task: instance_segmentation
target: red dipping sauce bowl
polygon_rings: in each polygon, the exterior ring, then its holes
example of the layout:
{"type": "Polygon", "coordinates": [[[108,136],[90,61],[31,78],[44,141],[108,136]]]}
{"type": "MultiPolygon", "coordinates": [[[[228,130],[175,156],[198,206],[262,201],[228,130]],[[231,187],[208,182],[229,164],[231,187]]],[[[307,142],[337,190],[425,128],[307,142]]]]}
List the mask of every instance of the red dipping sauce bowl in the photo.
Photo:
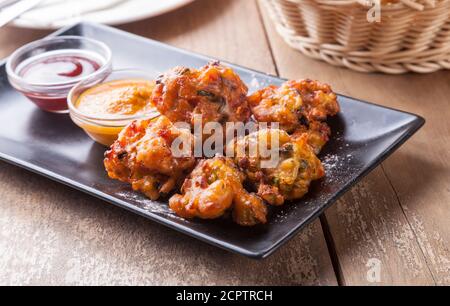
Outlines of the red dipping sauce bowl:
{"type": "Polygon", "coordinates": [[[48,38],[30,43],[16,50],[7,61],[6,68],[9,80],[12,86],[19,91],[40,108],[45,111],[56,113],[68,113],[67,97],[71,89],[80,82],[88,78],[101,80],[107,77],[112,70],[112,53],[107,45],[96,40],[77,36],[61,36],[48,38]]]}

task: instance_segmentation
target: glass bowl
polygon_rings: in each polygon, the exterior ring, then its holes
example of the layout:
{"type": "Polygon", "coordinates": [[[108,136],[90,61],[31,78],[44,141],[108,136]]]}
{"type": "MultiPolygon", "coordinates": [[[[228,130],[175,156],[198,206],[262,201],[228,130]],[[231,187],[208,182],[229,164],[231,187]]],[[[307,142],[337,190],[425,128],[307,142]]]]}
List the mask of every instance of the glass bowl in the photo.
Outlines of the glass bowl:
{"type": "Polygon", "coordinates": [[[68,98],[68,104],[71,118],[75,124],[81,128],[95,141],[107,147],[111,146],[118,137],[119,133],[128,125],[135,120],[156,118],[161,115],[155,109],[147,112],[134,115],[108,115],[102,116],[94,115],[82,112],[77,108],[77,101],[84,92],[102,83],[125,80],[153,81],[155,76],[143,71],[129,69],[124,70],[118,70],[112,71],[109,75],[102,79],[94,78],[89,78],[76,85],[70,92],[68,98]]]}
{"type": "MultiPolygon", "coordinates": [[[[70,90],[83,79],[90,78],[102,79],[112,71],[112,53],[109,47],[105,44],[99,41],[89,38],[74,36],[58,36],[35,41],[24,46],[15,51],[9,58],[7,62],[6,67],[8,78],[12,86],[22,93],[40,108],[46,111],[57,113],[68,113],[67,97],[70,90]],[[56,81],[48,78],[48,74],[41,71],[35,72],[32,79],[25,77],[25,75],[32,67],[39,66],[42,70],[42,65],[55,65],[56,59],[60,60],[65,58],[64,68],[68,67],[74,71],[74,68],[80,68],[78,76],[76,73],[72,75],[55,72],[56,76],[65,76],[56,81]],[[83,74],[87,69],[86,63],[92,64],[90,74],[83,74]],[[81,59],[84,65],[79,64],[81,59]]],[[[53,69],[55,66],[48,66],[48,69],[53,69]]]]}

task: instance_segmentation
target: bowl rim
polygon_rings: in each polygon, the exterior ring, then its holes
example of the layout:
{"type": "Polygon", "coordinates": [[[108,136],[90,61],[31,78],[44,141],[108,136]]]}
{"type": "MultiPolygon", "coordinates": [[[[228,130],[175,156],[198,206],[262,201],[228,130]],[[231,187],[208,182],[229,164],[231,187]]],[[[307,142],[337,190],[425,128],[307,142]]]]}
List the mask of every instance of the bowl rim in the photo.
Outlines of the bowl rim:
{"type": "MultiPolygon", "coordinates": [[[[152,82],[152,78],[149,73],[143,70],[131,68],[126,69],[122,69],[112,70],[106,75],[102,79],[96,80],[92,77],[87,78],[83,80],[78,83],[70,90],[67,98],[67,102],[70,113],[71,116],[75,116],[77,120],[85,121],[92,124],[106,127],[119,126],[117,125],[113,125],[124,121],[131,121],[143,119],[153,119],[158,117],[162,114],[155,110],[150,112],[132,115],[123,115],[99,116],[95,116],[87,114],[79,110],[75,105],[74,96],[76,91],[82,86],[86,83],[98,81],[98,82],[91,86],[95,86],[104,83],[104,80],[111,76],[111,75],[123,73],[130,74],[136,73],[137,74],[145,75],[149,77],[148,81],[152,82]]],[[[137,79],[147,80],[144,78],[136,78],[130,77],[129,80],[137,79]]],[[[128,78],[118,79],[119,80],[125,80],[128,78]]],[[[122,126],[123,124],[119,125],[122,126]]]]}
{"type": "MultiPolygon", "coordinates": [[[[108,46],[108,45],[96,39],[73,35],[64,35],[66,36],[48,37],[31,42],[15,50],[9,57],[6,63],[6,71],[8,76],[14,83],[22,84],[25,86],[41,88],[64,87],[72,86],[88,77],[97,77],[102,74],[111,69],[112,65],[112,51],[108,46]],[[36,82],[28,82],[15,71],[12,67],[13,60],[26,51],[31,50],[50,43],[65,40],[86,41],[95,45],[104,51],[106,56],[101,55],[102,58],[105,57],[105,61],[98,70],[83,78],[49,84],[36,82]]],[[[91,51],[100,55],[98,51],[91,51]]]]}

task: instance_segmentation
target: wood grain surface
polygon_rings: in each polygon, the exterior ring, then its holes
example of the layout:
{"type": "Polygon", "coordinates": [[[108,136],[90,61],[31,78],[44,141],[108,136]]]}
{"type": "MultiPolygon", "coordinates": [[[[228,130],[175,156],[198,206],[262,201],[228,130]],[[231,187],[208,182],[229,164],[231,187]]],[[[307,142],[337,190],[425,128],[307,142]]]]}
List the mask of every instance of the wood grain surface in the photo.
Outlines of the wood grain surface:
{"type": "MultiPolygon", "coordinates": [[[[422,115],[428,123],[416,136],[348,193],[318,221],[312,224],[277,253],[264,261],[255,261],[224,252],[76,191],[21,169],[0,162],[0,284],[97,285],[113,284],[122,285],[311,285],[354,285],[399,284],[450,285],[450,121],[450,73],[444,72],[422,75],[387,76],[380,74],[361,74],[309,59],[288,47],[276,32],[261,2],[254,0],[197,0],[191,5],[166,15],[119,27],[127,31],[231,62],[287,78],[301,78],[308,77],[332,84],[337,92],[422,115]],[[381,262],[380,283],[370,283],[367,277],[368,265],[373,259],[381,262]]],[[[4,57],[25,43],[44,36],[50,32],[8,28],[1,28],[0,33],[0,57],[4,57]]]]}
{"type": "MultiPolygon", "coordinates": [[[[106,284],[169,285],[268,285],[273,284],[296,285],[337,285],[336,279],[319,220],[311,225],[279,252],[267,260],[255,261],[231,254],[196,241],[183,235],[83,194],[17,168],[0,162],[0,284],[77,284],[100,285],[106,284]]],[[[276,73],[257,6],[255,1],[241,1],[203,0],[168,15],[120,27],[125,30],[201,53],[260,70],[276,73]]],[[[0,30],[0,44],[8,42],[0,52],[10,52],[21,44],[45,34],[40,32],[30,34],[26,31],[9,28],[0,30]],[[26,34],[15,42],[12,38],[18,32],[26,34]]]]}

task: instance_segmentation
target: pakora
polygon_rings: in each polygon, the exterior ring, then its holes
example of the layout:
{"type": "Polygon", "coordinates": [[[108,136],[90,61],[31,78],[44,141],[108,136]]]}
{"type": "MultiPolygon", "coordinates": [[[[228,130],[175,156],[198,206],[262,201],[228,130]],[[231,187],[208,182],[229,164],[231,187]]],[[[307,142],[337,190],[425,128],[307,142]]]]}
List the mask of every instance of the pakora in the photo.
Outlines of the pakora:
{"type": "Polygon", "coordinates": [[[176,139],[186,139],[185,143],[194,143],[194,136],[187,130],[176,128],[167,117],[162,116],[155,119],[134,121],[120,133],[118,139],[105,154],[104,164],[107,172],[110,178],[126,182],[131,184],[134,190],[140,191],[153,200],[159,199],[161,195],[167,195],[183,182],[185,178],[195,166],[195,159],[192,153],[194,148],[179,148],[180,152],[175,156],[171,146],[176,139]],[[190,154],[183,154],[184,151],[190,154]]]}
{"type": "Polygon", "coordinates": [[[317,121],[313,121],[309,123],[309,127],[302,125],[296,130],[294,132],[291,136],[294,139],[305,137],[307,138],[307,142],[313,150],[316,155],[320,153],[325,145],[327,144],[330,138],[331,133],[331,129],[326,123],[317,121]]]}
{"type": "Polygon", "coordinates": [[[220,156],[216,156],[215,158],[201,161],[189,177],[182,186],[182,195],[178,194],[173,196],[169,202],[170,208],[180,216],[186,218],[216,219],[231,211],[235,222],[243,226],[252,226],[258,224],[263,224],[267,222],[267,208],[263,200],[254,194],[248,193],[245,189],[242,184],[245,179],[245,175],[239,170],[231,159],[220,156]]]}
{"type": "Polygon", "coordinates": [[[321,162],[315,154],[308,142],[308,134],[304,133],[295,137],[291,137],[286,131],[278,129],[265,129],[251,134],[243,138],[236,140],[229,144],[229,150],[234,152],[236,165],[247,175],[249,182],[253,184],[259,196],[265,200],[269,204],[277,206],[284,204],[285,202],[302,198],[308,191],[312,181],[322,178],[325,174],[324,168],[321,162]],[[275,164],[268,166],[263,166],[263,162],[272,159],[273,155],[262,154],[262,149],[266,149],[273,154],[274,150],[278,150],[275,160],[275,164]]]}
{"type": "Polygon", "coordinates": [[[195,118],[200,116],[204,124],[211,122],[247,122],[251,115],[250,108],[247,101],[248,88],[234,71],[230,68],[222,65],[218,62],[213,62],[197,70],[184,67],[177,67],[161,76],[157,79],[152,98],[153,103],[160,113],[166,116],[173,122],[186,122],[194,126],[194,122],[195,118]]]}
{"type": "Polygon", "coordinates": [[[248,98],[252,113],[256,121],[271,123],[275,122],[279,123],[280,128],[290,133],[296,130],[302,125],[308,126],[311,122],[321,121],[325,121],[327,117],[336,115],[340,110],[336,94],[332,91],[330,86],[319,82],[307,79],[298,81],[287,81],[279,87],[275,86],[270,86],[254,93],[248,98]]]}
{"type": "Polygon", "coordinates": [[[162,116],[155,119],[135,121],[121,132],[118,139],[105,154],[104,165],[110,177],[130,184],[134,190],[141,192],[153,200],[172,195],[169,200],[169,208],[182,218],[216,219],[229,216],[239,225],[250,226],[267,223],[269,209],[267,204],[276,206],[305,197],[312,183],[324,177],[326,173],[318,155],[331,137],[331,130],[326,121],[328,117],[336,115],[340,110],[336,95],[328,85],[312,80],[287,81],[280,86],[269,86],[247,97],[248,88],[233,70],[215,61],[199,69],[177,67],[158,77],[151,95],[151,106],[156,108],[162,116]],[[215,154],[199,154],[196,161],[197,144],[209,144],[205,130],[198,139],[191,133],[198,119],[203,123],[216,122],[224,128],[227,122],[263,122],[268,124],[243,133],[231,130],[233,139],[224,149],[222,144],[218,146],[221,153],[210,159],[204,158],[215,154]],[[187,123],[187,127],[179,128],[178,122],[187,123]],[[174,144],[184,146],[175,152],[174,144]],[[230,153],[234,156],[224,157],[222,153],[230,153]]]}

